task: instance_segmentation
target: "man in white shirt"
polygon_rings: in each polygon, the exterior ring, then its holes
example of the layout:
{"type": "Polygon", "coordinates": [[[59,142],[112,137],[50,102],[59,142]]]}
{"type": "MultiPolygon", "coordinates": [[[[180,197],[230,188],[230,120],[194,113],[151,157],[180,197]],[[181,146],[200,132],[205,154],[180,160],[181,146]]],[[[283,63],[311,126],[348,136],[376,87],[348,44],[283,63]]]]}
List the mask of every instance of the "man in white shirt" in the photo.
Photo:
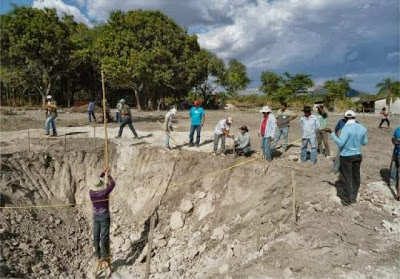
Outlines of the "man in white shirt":
{"type": "Polygon", "coordinates": [[[315,164],[317,160],[317,145],[316,134],[320,126],[320,123],[318,119],[315,115],[311,114],[311,107],[305,106],[303,110],[304,114],[300,119],[302,130],[302,136],[301,157],[301,161],[305,163],[307,159],[307,155],[308,143],[311,147],[310,158],[311,163],[315,164]]]}
{"type": "Polygon", "coordinates": [[[164,146],[166,149],[170,149],[170,143],[169,145],[170,139],[170,134],[173,130],[172,123],[172,119],[175,114],[176,114],[177,110],[176,108],[172,108],[170,111],[169,110],[165,116],[164,127],[166,134],[164,141],[164,146]]]}
{"type": "Polygon", "coordinates": [[[261,149],[263,156],[267,161],[271,162],[272,160],[272,144],[274,140],[275,131],[277,126],[275,117],[272,113],[271,109],[267,106],[265,106],[259,111],[264,114],[260,124],[259,133],[258,133],[261,138],[261,149]]]}
{"type": "Polygon", "coordinates": [[[214,141],[214,154],[216,154],[218,147],[219,140],[221,139],[221,152],[224,156],[225,154],[225,141],[226,137],[234,139],[233,138],[235,137],[233,135],[229,135],[230,128],[233,121],[232,117],[228,117],[228,118],[220,120],[216,126],[215,128],[214,141]]]}

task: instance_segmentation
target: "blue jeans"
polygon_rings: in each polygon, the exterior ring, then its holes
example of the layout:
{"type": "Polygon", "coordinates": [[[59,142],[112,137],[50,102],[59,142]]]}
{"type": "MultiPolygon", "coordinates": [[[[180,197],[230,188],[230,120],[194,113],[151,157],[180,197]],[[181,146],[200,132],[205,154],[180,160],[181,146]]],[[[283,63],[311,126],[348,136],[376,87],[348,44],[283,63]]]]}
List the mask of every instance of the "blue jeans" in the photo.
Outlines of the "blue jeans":
{"type": "Polygon", "coordinates": [[[45,134],[48,135],[49,135],[50,129],[50,125],[52,129],[52,132],[53,136],[57,136],[57,134],[55,122],[55,118],[54,116],[50,116],[48,117],[47,118],[45,124],[45,134]]]}
{"type": "Polygon", "coordinates": [[[109,241],[110,219],[110,215],[108,214],[98,216],[94,215],[93,220],[93,231],[94,241],[95,253],[98,259],[103,259],[109,257],[109,241]]]}
{"type": "Polygon", "coordinates": [[[94,120],[96,123],[96,118],[94,112],[95,111],[88,111],[89,122],[93,122],[91,120],[92,116],[94,120]]]}
{"type": "Polygon", "coordinates": [[[138,135],[134,127],[133,128],[132,119],[129,117],[124,117],[126,118],[122,118],[122,122],[121,122],[119,131],[118,136],[120,137],[122,136],[123,128],[127,125],[128,125],[134,136],[136,139],[138,136],[138,135]]]}
{"type": "Polygon", "coordinates": [[[200,142],[201,125],[191,125],[190,129],[189,142],[191,144],[193,144],[194,134],[195,129],[196,131],[196,142],[197,146],[200,142]]]}
{"type": "Polygon", "coordinates": [[[272,151],[271,146],[272,144],[271,137],[262,137],[261,140],[261,149],[265,159],[269,161],[273,160],[272,159],[272,151]]]}
{"type": "Polygon", "coordinates": [[[271,149],[274,151],[277,145],[280,138],[282,134],[284,138],[284,141],[282,145],[283,149],[286,150],[288,143],[288,139],[289,127],[282,127],[277,129],[275,133],[275,138],[271,145],[271,149]]]}
{"type": "Polygon", "coordinates": [[[301,154],[301,160],[302,162],[306,162],[307,158],[307,154],[308,144],[312,145],[311,146],[311,151],[310,160],[312,163],[316,163],[317,159],[317,147],[316,138],[304,138],[302,139],[301,154]]]}
{"type": "Polygon", "coordinates": [[[335,159],[334,158],[333,171],[335,173],[339,172],[340,164],[340,149],[337,150],[337,155],[335,159]]]}

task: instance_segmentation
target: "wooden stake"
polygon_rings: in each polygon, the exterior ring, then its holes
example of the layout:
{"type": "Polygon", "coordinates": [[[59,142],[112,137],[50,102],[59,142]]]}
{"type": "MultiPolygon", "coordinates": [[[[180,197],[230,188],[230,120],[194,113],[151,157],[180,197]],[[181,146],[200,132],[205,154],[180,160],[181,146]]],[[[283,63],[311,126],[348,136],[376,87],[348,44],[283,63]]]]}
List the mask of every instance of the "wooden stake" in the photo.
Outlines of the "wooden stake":
{"type": "Polygon", "coordinates": [[[64,152],[66,152],[67,138],[67,128],[65,128],[64,131],[64,152]]]}
{"type": "Polygon", "coordinates": [[[30,152],[30,132],[28,128],[28,152],[30,152]]]}
{"type": "Polygon", "coordinates": [[[96,124],[94,121],[93,126],[93,132],[94,146],[94,150],[96,150],[96,137],[95,132],[96,134],[95,128],[96,124]]]}
{"type": "Polygon", "coordinates": [[[294,170],[292,170],[292,202],[293,218],[294,222],[297,223],[296,200],[296,183],[294,179],[294,170]]]}
{"type": "Polygon", "coordinates": [[[150,226],[149,237],[147,253],[146,261],[145,278],[146,279],[148,279],[150,275],[151,258],[151,254],[152,248],[153,238],[155,223],[155,213],[153,213],[150,219],[150,226]]]}
{"type": "Polygon", "coordinates": [[[104,73],[105,72],[101,71],[102,84],[103,98],[103,120],[104,124],[105,142],[105,151],[104,149],[105,155],[105,167],[108,167],[109,165],[109,154],[108,143],[107,124],[107,120],[108,118],[106,116],[106,95],[105,86],[104,73]]]}

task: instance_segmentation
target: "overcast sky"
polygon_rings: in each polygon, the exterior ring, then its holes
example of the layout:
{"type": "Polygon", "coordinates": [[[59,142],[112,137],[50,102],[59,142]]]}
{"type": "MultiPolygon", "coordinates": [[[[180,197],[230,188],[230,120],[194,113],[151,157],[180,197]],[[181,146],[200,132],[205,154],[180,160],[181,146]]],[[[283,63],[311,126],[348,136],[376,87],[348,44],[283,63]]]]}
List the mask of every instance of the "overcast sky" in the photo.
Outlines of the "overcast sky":
{"type": "Polygon", "coordinates": [[[153,9],[161,10],[180,24],[188,28],[189,32],[198,34],[200,46],[214,52],[226,61],[234,57],[243,62],[247,67],[252,82],[249,87],[259,87],[261,71],[269,71],[297,73],[309,73],[318,84],[328,79],[346,76],[353,80],[352,87],[370,93],[376,93],[375,84],[385,78],[399,79],[399,0],[393,0],[16,0],[12,1],[2,0],[2,14],[10,10],[10,3],[40,7],[55,7],[60,14],[65,13],[74,15],[76,20],[91,25],[93,21],[107,21],[109,12],[114,9],[126,10],[137,9],[153,9]]]}

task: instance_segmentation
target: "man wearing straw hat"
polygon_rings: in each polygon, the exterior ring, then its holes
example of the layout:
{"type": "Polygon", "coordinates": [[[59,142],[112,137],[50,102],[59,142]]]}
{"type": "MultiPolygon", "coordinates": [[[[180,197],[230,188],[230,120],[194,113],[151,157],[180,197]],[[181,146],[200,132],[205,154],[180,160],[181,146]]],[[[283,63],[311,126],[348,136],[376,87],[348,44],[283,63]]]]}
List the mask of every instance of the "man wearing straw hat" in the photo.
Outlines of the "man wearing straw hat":
{"type": "Polygon", "coordinates": [[[115,186],[115,183],[113,179],[109,174],[109,169],[107,166],[92,186],[89,193],[93,206],[93,222],[94,230],[93,228],[94,244],[96,257],[100,260],[104,260],[109,258],[109,239],[110,223],[109,200],[109,196],[115,186]]]}
{"type": "Polygon", "coordinates": [[[315,164],[317,160],[317,145],[316,134],[320,126],[318,119],[315,115],[311,114],[311,110],[312,110],[310,106],[305,106],[303,109],[304,115],[300,119],[302,130],[302,142],[300,158],[301,156],[301,162],[305,163],[307,159],[307,155],[308,145],[312,146],[311,147],[310,158],[311,164],[315,164]]]}
{"type": "Polygon", "coordinates": [[[271,147],[274,140],[275,130],[277,125],[275,116],[272,113],[269,107],[264,105],[260,112],[263,113],[263,117],[261,121],[259,131],[259,135],[261,138],[261,148],[263,156],[266,160],[271,161],[272,161],[272,151],[271,147]]]}

